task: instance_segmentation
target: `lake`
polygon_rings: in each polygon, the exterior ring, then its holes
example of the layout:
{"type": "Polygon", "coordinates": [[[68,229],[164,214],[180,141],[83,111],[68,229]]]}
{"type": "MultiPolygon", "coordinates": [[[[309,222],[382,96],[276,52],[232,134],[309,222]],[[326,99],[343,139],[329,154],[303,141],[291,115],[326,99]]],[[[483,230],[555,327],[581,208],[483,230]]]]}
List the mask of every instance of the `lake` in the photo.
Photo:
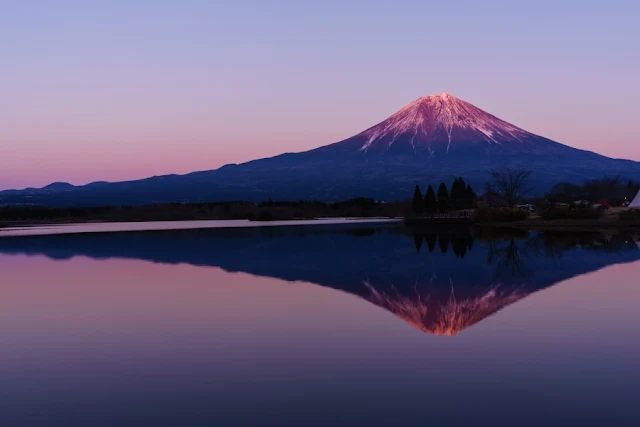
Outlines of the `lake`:
{"type": "Polygon", "coordinates": [[[640,249],[637,236],[480,229],[458,227],[409,229],[397,223],[340,223],[335,224],[113,232],[0,237],[0,426],[288,426],[489,425],[637,425],[640,393],[640,249]]]}
{"type": "Polygon", "coordinates": [[[0,237],[9,236],[48,235],[61,234],[94,233],[136,231],[184,230],[195,229],[228,228],[269,227],[323,225],[375,223],[388,222],[400,222],[400,219],[368,218],[321,218],[323,219],[303,220],[255,221],[245,220],[211,220],[187,221],[114,222],[79,223],[67,224],[47,224],[0,228],[0,237]]]}

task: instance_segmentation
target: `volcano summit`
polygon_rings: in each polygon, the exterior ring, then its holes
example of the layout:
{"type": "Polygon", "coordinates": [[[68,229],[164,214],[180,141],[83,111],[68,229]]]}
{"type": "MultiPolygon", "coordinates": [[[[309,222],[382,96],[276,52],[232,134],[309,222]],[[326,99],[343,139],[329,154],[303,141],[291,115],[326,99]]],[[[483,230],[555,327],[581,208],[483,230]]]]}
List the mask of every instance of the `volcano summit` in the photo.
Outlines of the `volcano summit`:
{"type": "Polygon", "coordinates": [[[387,119],[375,126],[350,139],[355,145],[359,145],[363,139],[367,139],[359,149],[365,153],[405,152],[416,154],[423,151],[430,156],[442,151],[447,155],[453,141],[455,142],[454,149],[463,144],[472,144],[521,142],[535,136],[495,117],[466,102],[445,93],[417,99],[387,119]]]}
{"type": "Polygon", "coordinates": [[[0,204],[25,202],[52,205],[139,204],[157,202],[189,202],[231,200],[320,200],[331,201],[359,197],[372,197],[379,200],[393,200],[409,198],[415,185],[449,183],[456,177],[462,177],[479,191],[488,180],[487,169],[508,166],[530,168],[533,189],[540,194],[559,182],[582,183],[588,179],[617,175],[625,179],[640,180],[640,163],[607,157],[561,144],[521,129],[447,93],[419,98],[378,124],[348,139],[305,152],[290,153],[240,164],[227,165],[215,170],[179,175],[158,176],[137,181],[91,184],[83,186],[0,192],[0,204]]]}

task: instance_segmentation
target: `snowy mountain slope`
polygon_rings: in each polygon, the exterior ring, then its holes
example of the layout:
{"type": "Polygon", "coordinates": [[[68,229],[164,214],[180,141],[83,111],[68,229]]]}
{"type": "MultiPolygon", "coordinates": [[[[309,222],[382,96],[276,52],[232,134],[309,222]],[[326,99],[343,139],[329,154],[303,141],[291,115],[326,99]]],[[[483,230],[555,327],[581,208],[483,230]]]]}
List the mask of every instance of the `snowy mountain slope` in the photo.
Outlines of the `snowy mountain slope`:
{"type": "Polygon", "coordinates": [[[430,145],[441,141],[446,142],[449,149],[452,141],[459,143],[483,141],[489,143],[500,143],[504,141],[521,141],[534,135],[501,120],[485,112],[466,102],[447,94],[443,94],[423,97],[409,104],[383,122],[365,131],[361,135],[367,139],[360,149],[365,152],[374,148],[389,148],[402,136],[410,137],[411,147],[416,151],[419,146],[424,146],[428,149],[430,145]]]}
{"type": "Polygon", "coordinates": [[[459,154],[470,149],[487,153],[518,153],[527,152],[539,154],[560,153],[566,149],[575,150],[524,130],[506,122],[464,101],[446,93],[419,98],[412,102],[380,123],[350,138],[316,150],[338,150],[346,152],[357,153],[369,158],[400,155],[444,159],[449,155],[459,154]]]}

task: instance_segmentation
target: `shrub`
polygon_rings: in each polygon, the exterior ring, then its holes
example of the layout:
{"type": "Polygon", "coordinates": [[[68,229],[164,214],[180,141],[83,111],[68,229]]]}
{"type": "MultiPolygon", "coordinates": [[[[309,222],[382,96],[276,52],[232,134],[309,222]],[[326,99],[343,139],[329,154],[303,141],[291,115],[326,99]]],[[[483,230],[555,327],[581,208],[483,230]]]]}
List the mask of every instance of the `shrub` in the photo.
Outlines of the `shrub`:
{"type": "Polygon", "coordinates": [[[249,219],[252,221],[272,221],[276,220],[275,215],[269,210],[265,209],[261,209],[257,214],[251,215],[249,219]]]}
{"type": "Polygon", "coordinates": [[[626,210],[619,213],[619,218],[621,221],[630,222],[640,222],[640,210],[634,209],[628,209],[630,210],[626,210]]]}
{"type": "Polygon", "coordinates": [[[510,222],[523,220],[528,218],[529,214],[528,212],[520,209],[506,208],[497,208],[481,207],[475,210],[473,221],[482,223],[503,222],[510,222]]]}
{"type": "Polygon", "coordinates": [[[568,208],[559,208],[555,207],[557,208],[552,208],[542,213],[541,216],[544,220],[567,219],[596,219],[600,218],[604,215],[604,211],[602,210],[591,208],[570,209],[568,208]]]}

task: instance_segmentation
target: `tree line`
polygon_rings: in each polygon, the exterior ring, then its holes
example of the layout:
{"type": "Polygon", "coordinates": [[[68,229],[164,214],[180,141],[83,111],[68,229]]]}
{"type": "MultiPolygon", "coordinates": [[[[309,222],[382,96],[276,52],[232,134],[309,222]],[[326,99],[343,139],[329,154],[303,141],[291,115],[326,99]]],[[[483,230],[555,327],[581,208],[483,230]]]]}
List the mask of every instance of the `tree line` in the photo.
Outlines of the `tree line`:
{"type": "Polygon", "coordinates": [[[614,177],[606,177],[599,179],[588,180],[584,184],[580,185],[572,183],[559,183],[552,187],[550,191],[546,194],[546,198],[552,203],[559,202],[569,203],[576,200],[588,200],[594,202],[601,200],[606,200],[612,205],[619,205],[626,200],[631,202],[640,190],[640,184],[632,180],[625,181],[619,176],[614,177]]]}
{"type": "Polygon", "coordinates": [[[563,182],[556,184],[542,197],[527,198],[531,190],[529,183],[532,172],[524,168],[507,168],[492,169],[488,172],[491,179],[486,185],[482,200],[488,206],[503,206],[514,207],[517,203],[528,202],[538,205],[538,209],[554,207],[558,203],[571,203],[584,200],[594,203],[606,203],[613,206],[622,205],[625,201],[629,202],[640,192],[640,183],[630,180],[623,179],[619,176],[607,177],[588,180],[581,184],[563,182]]]}
{"type": "Polygon", "coordinates": [[[257,203],[242,201],[213,202],[209,203],[172,203],[135,206],[68,207],[22,206],[0,206],[0,226],[15,223],[32,223],[53,222],[58,223],[96,221],[102,222],[141,221],[210,220],[245,219],[262,221],[298,219],[309,219],[323,217],[403,217],[409,209],[407,201],[386,203],[380,202],[370,198],[356,198],[339,202],[307,201],[288,202],[272,201],[257,203]]]}
{"type": "Polygon", "coordinates": [[[419,215],[426,213],[431,214],[438,212],[446,212],[452,210],[468,209],[476,206],[477,197],[470,184],[466,184],[463,178],[461,177],[455,179],[450,188],[444,183],[440,183],[438,188],[437,195],[433,187],[429,184],[424,197],[418,184],[415,187],[412,205],[412,210],[414,214],[419,215]]]}

